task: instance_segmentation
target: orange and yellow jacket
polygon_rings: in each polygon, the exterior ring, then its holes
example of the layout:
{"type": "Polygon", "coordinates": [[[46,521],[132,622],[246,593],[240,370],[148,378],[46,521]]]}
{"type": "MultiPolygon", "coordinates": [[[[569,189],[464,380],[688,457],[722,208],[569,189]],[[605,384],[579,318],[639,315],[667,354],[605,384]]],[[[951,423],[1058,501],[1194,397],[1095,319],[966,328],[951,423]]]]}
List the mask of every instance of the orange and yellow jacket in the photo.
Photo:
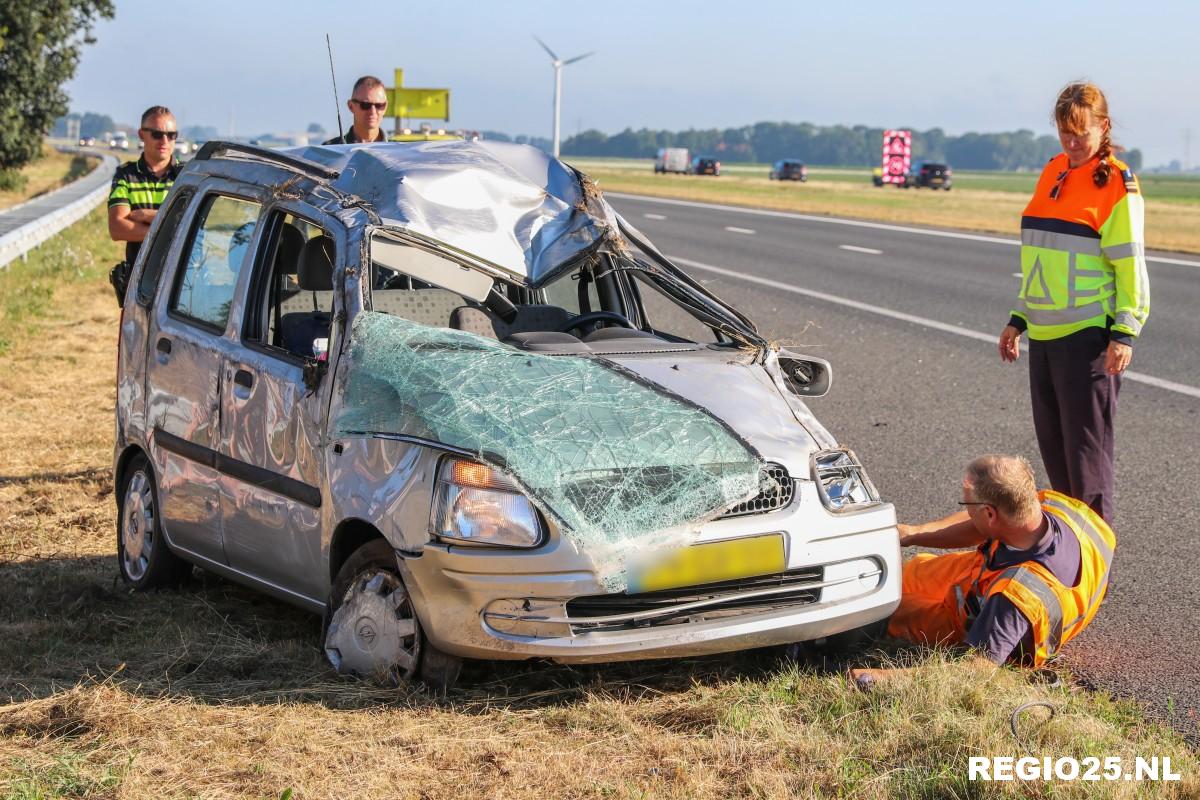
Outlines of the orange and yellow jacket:
{"type": "Polygon", "coordinates": [[[1104,187],[1096,187],[1092,175],[1097,163],[1095,159],[1071,170],[1066,154],[1059,154],[1046,165],[1022,217],[1021,288],[1009,323],[1038,340],[1057,339],[1089,327],[1111,328],[1112,339],[1130,344],[1140,333],[1149,313],[1150,293],[1144,253],[1144,205],[1137,179],[1124,163],[1110,156],[1110,177],[1104,187]]]}
{"type": "Polygon", "coordinates": [[[1030,623],[1034,648],[1033,663],[1039,667],[1056,654],[1063,645],[1082,631],[1094,617],[1106,594],[1110,568],[1116,544],[1115,535],[1103,519],[1084,503],[1057,492],[1047,490],[1039,493],[1043,510],[1052,515],[1079,540],[1081,555],[1080,576],[1075,586],[1067,586],[1041,564],[1033,561],[1001,570],[987,569],[998,543],[992,542],[981,548],[981,571],[972,589],[983,601],[996,594],[1004,594],[1030,623]]]}

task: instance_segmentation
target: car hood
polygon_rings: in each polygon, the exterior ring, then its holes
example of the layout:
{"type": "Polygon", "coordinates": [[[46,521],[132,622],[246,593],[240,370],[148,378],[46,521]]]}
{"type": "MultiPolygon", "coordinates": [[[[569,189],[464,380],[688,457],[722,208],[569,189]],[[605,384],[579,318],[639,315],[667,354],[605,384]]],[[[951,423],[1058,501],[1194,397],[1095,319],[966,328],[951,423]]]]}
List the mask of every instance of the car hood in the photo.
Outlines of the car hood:
{"type": "Polygon", "coordinates": [[[814,451],[832,446],[834,442],[798,398],[786,398],[778,386],[770,368],[749,354],[735,352],[728,355],[705,353],[672,353],[605,356],[610,360],[680,397],[705,409],[728,425],[766,460],[783,464],[794,477],[808,476],[809,457],[814,451]]]}

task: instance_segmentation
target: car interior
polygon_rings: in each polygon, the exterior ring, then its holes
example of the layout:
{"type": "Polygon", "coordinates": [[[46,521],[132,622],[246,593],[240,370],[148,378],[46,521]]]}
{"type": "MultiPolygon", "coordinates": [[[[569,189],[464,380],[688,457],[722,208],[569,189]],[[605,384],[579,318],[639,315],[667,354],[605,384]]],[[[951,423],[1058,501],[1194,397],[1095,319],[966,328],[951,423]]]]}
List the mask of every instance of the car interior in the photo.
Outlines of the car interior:
{"type": "MultiPolygon", "coordinates": [[[[414,259],[422,262],[418,278],[399,270],[393,250],[387,267],[374,260],[371,266],[370,309],[428,326],[465,331],[531,351],[566,354],[659,352],[704,349],[706,345],[722,343],[723,337],[688,313],[640,274],[634,277],[612,267],[608,255],[563,274],[539,291],[495,279],[481,300],[430,282],[429,253],[412,247],[414,259]]],[[[260,314],[264,317],[265,343],[306,359],[323,354],[314,344],[328,339],[333,313],[333,269],[337,254],[333,240],[317,227],[289,214],[278,227],[272,272],[260,314]]],[[[465,271],[459,264],[441,258],[446,285],[455,286],[455,275],[465,271]]]]}

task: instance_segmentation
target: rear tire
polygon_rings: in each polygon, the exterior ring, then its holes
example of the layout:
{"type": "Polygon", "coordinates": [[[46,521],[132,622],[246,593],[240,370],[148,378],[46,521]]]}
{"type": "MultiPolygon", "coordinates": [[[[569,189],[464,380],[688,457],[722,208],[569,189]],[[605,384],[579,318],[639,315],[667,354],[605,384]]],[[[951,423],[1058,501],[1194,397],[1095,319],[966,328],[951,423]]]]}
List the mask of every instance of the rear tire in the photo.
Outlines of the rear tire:
{"type": "Polygon", "coordinates": [[[409,594],[397,569],[395,551],[385,539],[379,538],[360,546],[340,568],[332,588],[323,641],[326,656],[337,671],[393,686],[421,679],[438,691],[444,691],[454,684],[461,670],[462,660],[434,648],[426,638],[409,594]]]}
{"type": "Polygon", "coordinates": [[[119,490],[117,529],[117,560],[122,579],[135,591],[143,591],[154,588],[176,586],[190,573],[191,565],[172,552],[167,545],[162,531],[156,482],[152,467],[145,455],[138,455],[126,466],[119,490]]]}

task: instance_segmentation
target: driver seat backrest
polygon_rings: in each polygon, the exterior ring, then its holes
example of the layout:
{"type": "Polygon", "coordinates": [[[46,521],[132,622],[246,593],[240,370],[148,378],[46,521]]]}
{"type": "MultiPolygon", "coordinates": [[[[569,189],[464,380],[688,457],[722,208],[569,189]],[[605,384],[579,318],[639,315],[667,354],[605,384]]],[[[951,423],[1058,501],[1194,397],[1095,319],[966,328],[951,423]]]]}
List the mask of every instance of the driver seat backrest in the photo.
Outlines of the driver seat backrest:
{"type": "Polygon", "coordinates": [[[283,314],[280,321],[280,330],[283,347],[294,354],[305,356],[312,356],[314,339],[328,337],[331,326],[331,314],[333,302],[333,260],[335,253],[335,246],[332,239],[324,233],[306,241],[300,251],[297,267],[297,276],[300,289],[300,297],[311,297],[312,311],[293,311],[283,314]]]}
{"type": "Polygon", "coordinates": [[[513,334],[535,331],[556,331],[573,317],[566,309],[552,305],[530,304],[516,306],[517,315],[512,323],[505,323],[486,308],[474,306],[464,306],[454,309],[450,316],[450,327],[490,338],[505,339],[513,334]]]}

